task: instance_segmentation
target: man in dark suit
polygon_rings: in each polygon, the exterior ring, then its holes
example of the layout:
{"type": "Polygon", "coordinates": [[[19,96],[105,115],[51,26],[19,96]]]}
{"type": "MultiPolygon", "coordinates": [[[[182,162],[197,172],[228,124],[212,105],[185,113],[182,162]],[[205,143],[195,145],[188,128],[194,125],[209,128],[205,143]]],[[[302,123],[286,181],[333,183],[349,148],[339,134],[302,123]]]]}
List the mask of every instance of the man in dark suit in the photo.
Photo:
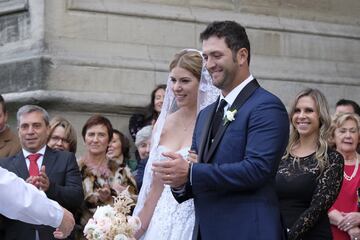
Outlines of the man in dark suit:
{"type": "Polygon", "coordinates": [[[286,239],[286,234],[281,221],[277,198],[274,187],[274,181],[279,162],[286,148],[289,132],[289,124],[288,117],[285,107],[277,97],[260,87],[258,83],[250,73],[249,69],[250,57],[250,44],[245,29],[234,21],[212,22],[200,35],[203,46],[203,54],[206,65],[213,79],[213,84],[221,90],[220,99],[200,112],[194,129],[192,149],[197,155],[197,163],[185,162],[178,153],[164,153],[169,160],[152,164],[156,175],[158,173],[165,183],[171,185],[174,196],[180,202],[194,197],[195,212],[196,218],[193,239],[232,239],[253,240],[260,239],[273,240],[286,239]]]}
{"type": "MultiPolygon", "coordinates": [[[[74,212],[81,204],[84,198],[81,177],[74,154],[66,151],[56,151],[46,146],[49,130],[49,118],[48,114],[43,108],[32,105],[27,105],[20,108],[17,113],[18,132],[22,148],[22,150],[16,155],[1,161],[1,166],[16,174],[45,193],[47,197],[58,202],[62,206],[70,211],[74,212]]],[[[54,228],[42,225],[34,225],[9,219],[5,219],[4,224],[5,233],[2,239],[33,240],[42,240],[53,239],[54,228]]]]}

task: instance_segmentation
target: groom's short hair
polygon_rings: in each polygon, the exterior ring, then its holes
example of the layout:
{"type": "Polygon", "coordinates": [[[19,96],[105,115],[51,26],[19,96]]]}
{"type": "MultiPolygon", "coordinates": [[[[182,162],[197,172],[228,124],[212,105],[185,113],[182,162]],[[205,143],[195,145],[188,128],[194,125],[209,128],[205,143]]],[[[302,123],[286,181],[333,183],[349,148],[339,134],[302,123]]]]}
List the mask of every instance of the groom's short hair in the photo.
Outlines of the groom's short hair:
{"type": "Polygon", "coordinates": [[[247,49],[248,53],[248,65],[250,65],[250,44],[245,28],[236,22],[234,21],[214,21],[208,25],[204,31],[200,35],[200,41],[206,40],[213,36],[220,38],[224,38],[225,42],[232,52],[234,60],[236,59],[236,55],[239,49],[243,48],[247,49]]]}

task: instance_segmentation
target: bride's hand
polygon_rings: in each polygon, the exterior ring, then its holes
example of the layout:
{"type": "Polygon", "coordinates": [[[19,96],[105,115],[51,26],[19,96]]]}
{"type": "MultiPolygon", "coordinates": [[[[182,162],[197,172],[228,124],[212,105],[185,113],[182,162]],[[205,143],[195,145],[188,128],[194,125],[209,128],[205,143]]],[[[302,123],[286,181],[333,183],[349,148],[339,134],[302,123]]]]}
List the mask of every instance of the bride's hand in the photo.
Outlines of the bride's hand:
{"type": "Polygon", "coordinates": [[[142,227],[140,227],[140,229],[134,234],[134,238],[136,239],[140,239],[142,237],[146,230],[142,227]]]}
{"type": "Polygon", "coordinates": [[[190,150],[189,149],[187,158],[186,160],[194,163],[198,162],[197,156],[198,158],[198,156],[194,150],[190,150]]]}

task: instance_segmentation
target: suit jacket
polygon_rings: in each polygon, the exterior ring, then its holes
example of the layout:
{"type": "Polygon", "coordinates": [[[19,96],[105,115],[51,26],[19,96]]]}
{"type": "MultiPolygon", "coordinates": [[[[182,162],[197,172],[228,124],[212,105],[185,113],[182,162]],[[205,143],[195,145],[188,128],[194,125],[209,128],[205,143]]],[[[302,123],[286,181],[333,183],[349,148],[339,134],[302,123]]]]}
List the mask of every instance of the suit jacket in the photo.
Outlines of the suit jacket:
{"type": "Polygon", "coordinates": [[[210,239],[275,240],[284,239],[286,235],[282,224],[274,185],[275,177],[279,162],[285,150],[288,141],[289,129],[288,115],[284,106],[278,98],[262,88],[261,89],[255,79],[245,86],[229,109],[237,109],[235,120],[221,125],[212,143],[209,136],[211,128],[211,122],[217,106],[218,101],[209,106],[199,113],[193,136],[192,149],[198,153],[198,162],[192,165],[192,183],[186,183],[186,194],[178,194],[172,192],[179,202],[194,197],[196,220],[193,238],[206,240],[210,239]]]}
{"type": "Polygon", "coordinates": [[[13,133],[9,127],[7,125],[4,131],[0,133],[0,158],[3,158],[12,156],[16,154],[21,148],[21,146],[17,135],[13,133]]]}
{"type": "MultiPolygon", "coordinates": [[[[47,147],[44,156],[42,165],[45,165],[46,169],[46,173],[49,179],[50,183],[49,189],[45,193],[47,197],[58,202],[62,206],[70,211],[74,212],[81,204],[84,198],[81,176],[79,170],[74,153],[67,152],[65,151],[58,151],[47,147]]],[[[40,240],[44,240],[53,239],[54,228],[42,225],[34,225],[5,218],[3,223],[4,229],[4,235],[2,239],[9,240],[31,240],[35,239],[35,228],[39,233],[40,240]]],[[[23,154],[21,150],[17,155],[3,160],[0,163],[1,166],[16,174],[20,177],[25,180],[29,177],[29,174],[23,154]]]]}

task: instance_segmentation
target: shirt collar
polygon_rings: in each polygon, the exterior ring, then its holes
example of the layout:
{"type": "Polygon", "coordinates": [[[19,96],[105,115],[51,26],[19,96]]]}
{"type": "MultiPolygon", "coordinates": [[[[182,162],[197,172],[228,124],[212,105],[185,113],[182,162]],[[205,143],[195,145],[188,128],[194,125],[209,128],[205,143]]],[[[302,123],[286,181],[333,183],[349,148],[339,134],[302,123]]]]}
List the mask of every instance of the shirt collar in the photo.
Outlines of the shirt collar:
{"type": "MultiPolygon", "coordinates": [[[[22,147],[23,154],[26,160],[26,158],[31,154],[35,154],[28,151],[23,148],[22,147]]],[[[35,152],[41,154],[41,156],[44,156],[46,148],[46,145],[44,146],[39,151],[35,152]]]]}
{"type": "Polygon", "coordinates": [[[225,99],[228,105],[226,106],[231,106],[235,100],[238,95],[245,86],[254,79],[252,75],[250,74],[248,78],[243,81],[237,86],[232,90],[231,91],[225,98],[221,92],[220,96],[220,100],[219,102],[223,99],[225,99]]]}

